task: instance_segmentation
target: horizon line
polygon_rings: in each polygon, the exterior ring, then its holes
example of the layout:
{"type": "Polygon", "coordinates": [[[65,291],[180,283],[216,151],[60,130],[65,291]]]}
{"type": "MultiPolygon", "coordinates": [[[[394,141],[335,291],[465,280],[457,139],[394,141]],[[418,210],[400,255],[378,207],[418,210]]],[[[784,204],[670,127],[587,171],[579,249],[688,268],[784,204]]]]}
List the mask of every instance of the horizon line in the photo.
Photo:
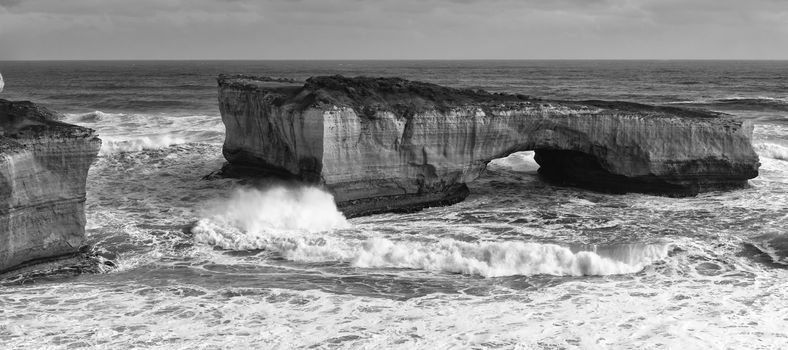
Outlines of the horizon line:
{"type": "Polygon", "coordinates": [[[318,61],[788,61],[788,58],[675,58],[565,58],[404,58],[392,59],[370,58],[335,58],[313,59],[294,58],[290,59],[285,58],[277,59],[256,59],[238,58],[234,59],[228,58],[168,58],[162,59],[156,58],[100,59],[85,58],[87,59],[0,59],[0,62],[97,62],[104,61],[109,62],[116,61],[120,62],[137,61],[273,61],[293,61],[297,62],[318,61]]]}

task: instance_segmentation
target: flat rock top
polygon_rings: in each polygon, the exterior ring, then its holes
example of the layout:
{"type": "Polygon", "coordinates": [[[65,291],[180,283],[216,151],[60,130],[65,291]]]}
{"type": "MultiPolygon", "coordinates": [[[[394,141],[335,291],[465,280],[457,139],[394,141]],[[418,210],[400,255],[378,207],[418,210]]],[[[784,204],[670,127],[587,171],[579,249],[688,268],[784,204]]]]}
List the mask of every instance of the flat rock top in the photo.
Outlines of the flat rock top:
{"type": "Polygon", "coordinates": [[[411,113],[429,110],[443,111],[458,107],[509,108],[561,106],[571,109],[592,109],[610,113],[622,113],[648,117],[663,117],[695,119],[702,119],[708,122],[732,120],[732,116],[726,114],[696,109],[646,105],[636,103],[616,101],[561,101],[545,100],[517,94],[492,93],[482,90],[460,89],[398,78],[346,77],[340,75],[311,77],[304,82],[288,79],[250,76],[246,75],[228,76],[221,75],[218,79],[219,86],[261,92],[268,103],[279,106],[287,105],[299,110],[314,107],[326,106],[351,107],[362,115],[370,115],[379,110],[387,110],[406,116],[411,113]]]}
{"type": "Polygon", "coordinates": [[[91,129],[58,121],[63,115],[28,101],[11,101],[0,99],[0,152],[4,152],[22,148],[23,146],[13,140],[35,137],[44,134],[67,138],[74,137],[95,137],[95,131],[91,129]]]}
{"type": "Polygon", "coordinates": [[[331,105],[342,107],[352,107],[358,111],[375,110],[390,110],[402,112],[412,112],[433,109],[444,110],[459,106],[513,103],[538,100],[522,95],[495,94],[480,90],[460,89],[446,87],[434,84],[397,78],[347,77],[337,75],[312,77],[303,82],[298,82],[294,80],[247,76],[219,76],[219,86],[259,91],[267,94],[266,98],[271,104],[280,105],[292,104],[297,108],[303,109],[314,106],[331,105]]]}

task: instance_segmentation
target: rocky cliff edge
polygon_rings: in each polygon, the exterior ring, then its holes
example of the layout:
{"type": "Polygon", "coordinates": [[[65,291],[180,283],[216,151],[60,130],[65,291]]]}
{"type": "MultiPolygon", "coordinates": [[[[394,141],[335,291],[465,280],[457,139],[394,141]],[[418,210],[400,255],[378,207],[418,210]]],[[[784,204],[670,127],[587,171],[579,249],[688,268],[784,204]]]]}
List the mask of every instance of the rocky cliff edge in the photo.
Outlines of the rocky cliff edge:
{"type": "Polygon", "coordinates": [[[0,99],[0,273],[28,264],[77,253],[84,242],[85,215],[84,210],[86,179],[89,168],[95,159],[102,142],[91,129],[59,122],[60,114],[28,102],[14,102],[0,99]]]}

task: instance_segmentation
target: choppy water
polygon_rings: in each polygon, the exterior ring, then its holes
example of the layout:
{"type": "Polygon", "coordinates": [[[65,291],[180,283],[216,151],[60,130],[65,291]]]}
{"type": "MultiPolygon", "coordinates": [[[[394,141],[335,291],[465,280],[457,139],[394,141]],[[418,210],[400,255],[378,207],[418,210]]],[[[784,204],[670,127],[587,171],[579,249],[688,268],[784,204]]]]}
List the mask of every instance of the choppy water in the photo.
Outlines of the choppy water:
{"type": "Polygon", "coordinates": [[[6,85],[1,98],[34,100],[68,114],[67,121],[97,129],[104,140],[100,158],[88,174],[87,240],[105,255],[116,259],[118,268],[104,273],[0,285],[0,348],[373,348],[700,348],[785,348],[788,336],[788,62],[623,61],[231,62],[206,62],[0,62],[6,85]],[[223,129],[216,105],[215,74],[238,72],[299,78],[320,74],[394,75],[452,85],[570,99],[613,99],[702,107],[735,114],[756,123],[754,143],[763,167],[748,189],[677,199],[634,194],[612,195],[547,185],[538,179],[531,152],[521,152],[493,162],[484,176],[470,185],[472,195],[460,204],[409,214],[385,214],[347,220],[333,207],[331,197],[318,189],[275,183],[260,189],[247,188],[233,180],[205,181],[202,177],[220,167],[223,129]]]}

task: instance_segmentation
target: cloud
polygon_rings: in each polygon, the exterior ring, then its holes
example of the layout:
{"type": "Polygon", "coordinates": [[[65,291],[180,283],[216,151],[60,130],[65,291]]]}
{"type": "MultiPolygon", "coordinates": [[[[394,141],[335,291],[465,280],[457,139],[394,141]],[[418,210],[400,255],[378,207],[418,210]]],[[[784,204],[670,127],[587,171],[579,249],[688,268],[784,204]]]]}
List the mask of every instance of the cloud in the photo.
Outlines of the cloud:
{"type": "Polygon", "coordinates": [[[22,1],[23,0],[0,0],[0,7],[6,7],[6,8],[15,6],[19,5],[22,1]]]}
{"type": "Polygon", "coordinates": [[[788,4],[781,0],[540,0],[137,0],[0,0],[0,59],[61,58],[371,58],[788,58],[788,4]]]}

